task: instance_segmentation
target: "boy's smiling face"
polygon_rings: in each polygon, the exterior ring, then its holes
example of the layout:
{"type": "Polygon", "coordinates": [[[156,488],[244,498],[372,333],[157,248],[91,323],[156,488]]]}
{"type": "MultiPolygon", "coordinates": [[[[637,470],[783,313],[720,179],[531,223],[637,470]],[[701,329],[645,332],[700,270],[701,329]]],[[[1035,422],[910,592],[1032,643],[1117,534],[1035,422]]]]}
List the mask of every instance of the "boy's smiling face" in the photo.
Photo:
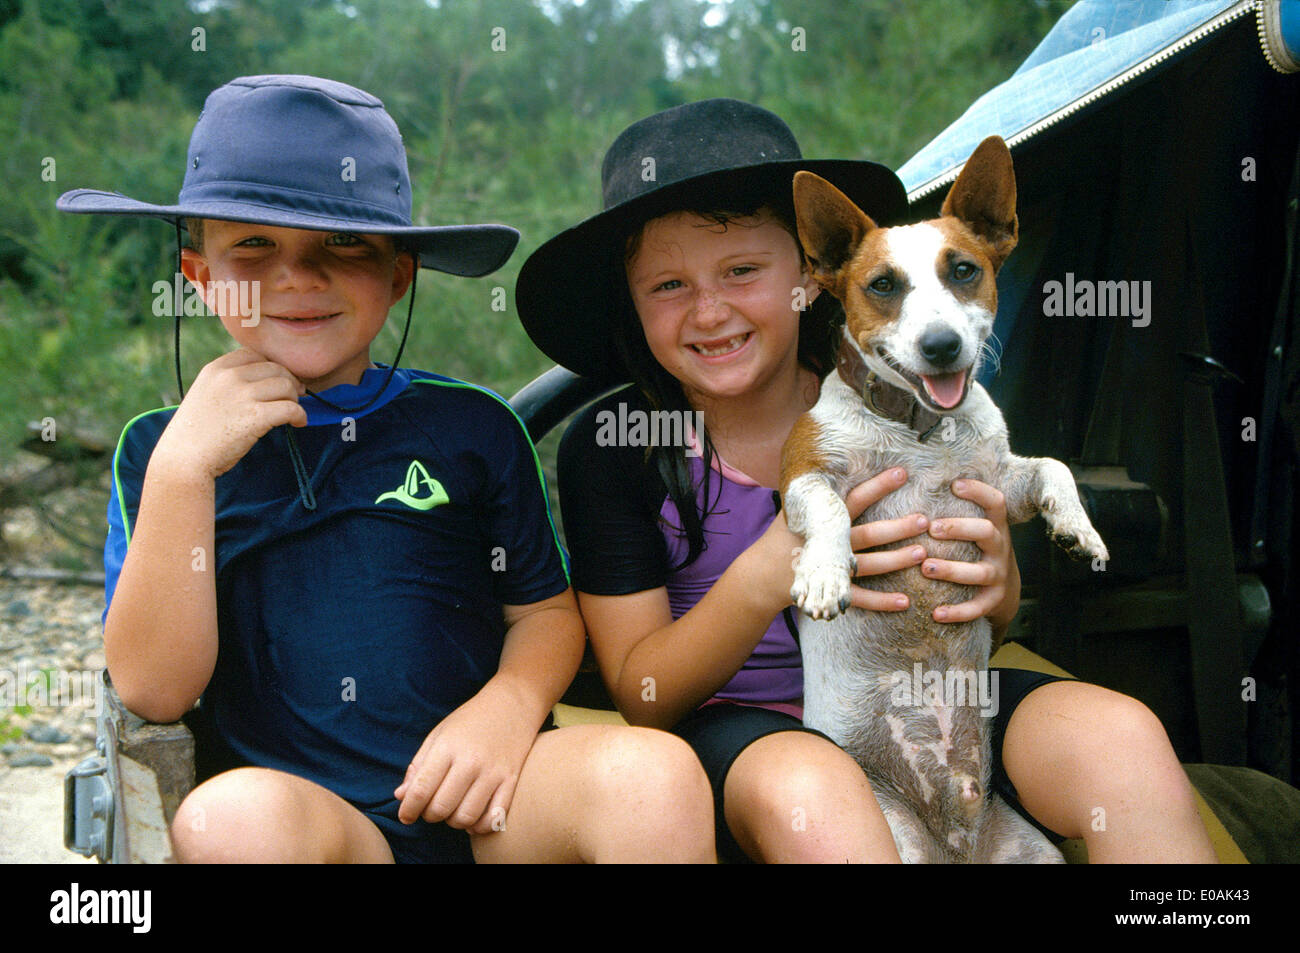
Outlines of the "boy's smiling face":
{"type": "Polygon", "coordinates": [[[651,352],[659,363],[681,382],[688,399],[744,396],[797,364],[799,313],[791,308],[795,288],[803,287],[809,303],[820,290],[806,273],[795,238],[768,211],[721,225],[691,212],[672,213],[649,222],[641,232],[636,250],[626,263],[629,288],[651,352]]]}
{"type": "Polygon", "coordinates": [[[237,343],[288,369],[312,391],[318,392],[339,384],[357,384],[370,364],[369,346],[385,322],[389,310],[405,293],[416,265],[411,254],[397,254],[391,236],[361,233],[316,231],[214,220],[203,221],[202,250],[183,249],[182,272],[196,286],[237,343]],[[212,293],[215,282],[235,282],[224,296],[212,293]],[[260,313],[252,315],[254,300],[260,313]]]}

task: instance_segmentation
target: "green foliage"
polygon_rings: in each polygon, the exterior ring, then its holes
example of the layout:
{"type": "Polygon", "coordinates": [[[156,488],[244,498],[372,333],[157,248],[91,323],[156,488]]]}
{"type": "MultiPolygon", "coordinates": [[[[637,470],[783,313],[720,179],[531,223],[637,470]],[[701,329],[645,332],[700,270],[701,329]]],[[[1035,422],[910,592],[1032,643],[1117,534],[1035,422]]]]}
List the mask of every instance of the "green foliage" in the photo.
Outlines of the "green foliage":
{"type": "MultiPolygon", "coordinates": [[[[23,732],[21,728],[10,724],[9,715],[0,715],[0,744],[18,740],[22,738],[23,732]]],[[[16,714],[25,716],[31,712],[30,706],[18,706],[12,711],[16,714]],[[19,709],[27,709],[27,711],[22,711],[19,709]]]]}
{"type": "MultiPolygon", "coordinates": [[[[48,416],[111,440],[133,413],[177,399],[171,363],[171,321],[151,314],[154,281],[171,279],[175,253],[172,229],[156,221],[61,215],[52,208],[58,194],[75,187],[109,188],[150,201],[170,202],[179,187],[189,133],[207,92],[236,74],[297,71],[330,76],[379,94],[404,132],[419,222],[500,221],[522,231],[521,249],[500,273],[472,281],[423,272],[405,364],[463,377],[511,394],[548,365],[523,334],[513,304],[513,285],[522,261],[546,238],[598,211],[600,157],[620,128],[657,109],[717,94],[749,99],[787,118],[808,156],[872,158],[897,166],[953,120],[980,94],[1010,74],[1068,5],[1060,0],[816,0],[737,0],[727,4],[684,0],[533,0],[224,0],[189,4],[74,0],[0,3],[0,127],[5,133],[0,233],[0,451],[8,458],[29,421],[48,416]]],[[[219,325],[209,318],[185,320],[185,379],[227,346],[219,325]]],[[[396,314],[374,346],[374,359],[388,361],[396,349],[402,319],[396,314]]]]}

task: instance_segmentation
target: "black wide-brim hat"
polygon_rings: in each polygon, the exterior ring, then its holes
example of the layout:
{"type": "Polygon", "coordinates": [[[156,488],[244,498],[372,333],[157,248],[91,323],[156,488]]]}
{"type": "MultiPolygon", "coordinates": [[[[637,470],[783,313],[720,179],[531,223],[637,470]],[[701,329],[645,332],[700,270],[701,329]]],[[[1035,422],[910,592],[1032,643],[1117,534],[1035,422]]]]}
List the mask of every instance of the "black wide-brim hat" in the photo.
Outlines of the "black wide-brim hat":
{"type": "Polygon", "coordinates": [[[56,208],[73,213],[141,215],[183,224],[185,218],[215,219],[321,231],[344,231],[390,235],[418,254],[421,266],[456,275],[475,277],[497,270],[511,256],[520,236],[514,228],[496,224],[413,226],[412,199],[406,154],[398,128],[378,98],[344,83],[304,75],[268,75],[237,78],[210,93],[191,135],[183,184],[176,205],[153,205],[113,192],[85,189],[69,191],[58,198],[56,208]]]}
{"type": "Polygon", "coordinates": [[[805,160],[789,127],[772,112],[735,99],[711,99],[669,109],[637,122],[621,133],[607,151],[602,167],[603,211],[547,241],[525,261],[516,284],[516,303],[523,326],[536,346],[557,363],[585,376],[612,383],[630,380],[613,340],[613,310],[623,306],[624,243],[631,232],[654,217],[678,210],[741,211],[732,207],[737,197],[779,197],[790,204],[794,172],[809,170],[834,183],[879,224],[892,224],[905,217],[908,207],[905,187],[888,167],[864,160],[805,160]]]}

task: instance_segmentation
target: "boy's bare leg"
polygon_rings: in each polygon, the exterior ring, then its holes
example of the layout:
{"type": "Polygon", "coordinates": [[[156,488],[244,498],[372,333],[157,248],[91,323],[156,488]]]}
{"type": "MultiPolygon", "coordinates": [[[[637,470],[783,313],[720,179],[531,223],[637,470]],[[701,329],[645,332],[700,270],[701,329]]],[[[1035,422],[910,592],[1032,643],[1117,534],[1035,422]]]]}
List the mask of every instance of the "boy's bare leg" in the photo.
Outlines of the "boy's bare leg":
{"type": "Polygon", "coordinates": [[[196,788],[181,805],[172,824],[172,838],[178,861],[185,863],[393,863],[392,853],[379,829],[357,809],[327,789],[308,780],[272,769],[249,767],[223,772],[196,788]]]}
{"type": "Polygon", "coordinates": [[[1012,714],[1003,743],[1003,764],[1023,806],[1042,824],[1064,836],[1084,838],[1091,863],[1175,862],[1216,863],[1217,857],[1196,806],[1191,786],[1159,720],[1141,701],[1101,687],[1074,680],[1045,684],[1028,694],[1012,714]]]}
{"type": "Polygon", "coordinates": [[[477,862],[713,862],[715,858],[712,797],[704,770],[690,748],[677,737],[651,729],[584,724],[540,733],[524,764],[503,829],[472,837],[477,862]]]}

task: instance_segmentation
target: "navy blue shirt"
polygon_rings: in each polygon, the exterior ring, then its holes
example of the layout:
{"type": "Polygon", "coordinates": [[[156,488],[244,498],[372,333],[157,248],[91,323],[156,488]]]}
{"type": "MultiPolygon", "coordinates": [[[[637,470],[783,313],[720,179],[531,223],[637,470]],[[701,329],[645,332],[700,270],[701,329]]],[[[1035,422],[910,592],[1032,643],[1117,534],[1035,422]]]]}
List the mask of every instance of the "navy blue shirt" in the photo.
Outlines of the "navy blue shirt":
{"type": "MultiPolygon", "coordinates": [[[[437,375],[399,369],[378,401],[362,413],[340,413],[309,397],[302,398],[310,424],[294,431],[317,506],[304,506],[283,426],[263,436],[236,466],[216,480],[215,554],[205,554],[216,574],[219,646],[215,671],[200,701],[201,719],[245,762],[304,775],[364,809],[393,808],[393,791],[428,732],[496,673],[505,634],[502,606],[536,603],[568,588],[567,571],[550,516],[541,469],[524,427],[506,402],[490,391],[437,375]]],[[[107,599],[111,599],[132,532],[148,457],[176,408],[140,414],[126,426],[116,452],[106,551],[107,599]]],[[[359,386],[334,387],[322,396],[343,407],[358,406],[383,385],[386,369],[369,369],[359,386]]]]}

